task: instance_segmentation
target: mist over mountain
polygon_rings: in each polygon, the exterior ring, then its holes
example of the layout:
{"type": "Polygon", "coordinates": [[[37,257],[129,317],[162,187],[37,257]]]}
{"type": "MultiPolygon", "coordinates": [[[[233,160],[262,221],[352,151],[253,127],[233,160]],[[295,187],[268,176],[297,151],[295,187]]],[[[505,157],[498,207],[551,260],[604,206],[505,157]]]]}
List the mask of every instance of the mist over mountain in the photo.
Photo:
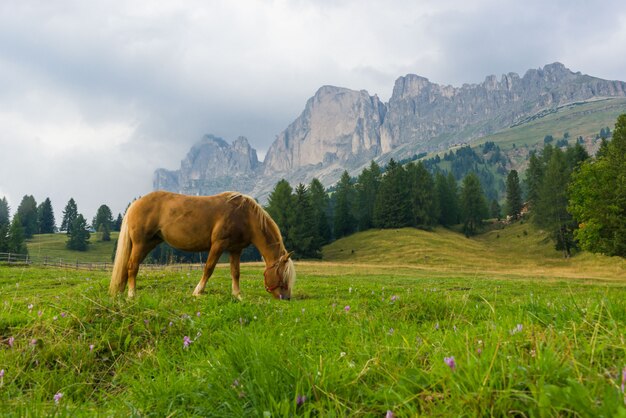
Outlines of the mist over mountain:
{"type": "Polygon", "coordinates": [[[465,84],[460,87],[439,85],[417,75],[409,74],[396,80],[389,102],[384,103],[364,90],[358,91],[332,86],[323,86],[308,100],[302,113],[272,143],[262,163],[258,160],[256,152],[242,136],[231,144],[209,134],[191,148],[178,171],[159,169],[154,172],[153,188],[197,195],[213,194],[226,190],[237,190],[265,201],[276,182],[283,178],[292,184],[307,183],[316,176],[326,187],[336,182],[345,169],[355,176],[371,159],[384,163],[391,158],[404,159],[418,153],[444,150],[455,144],[467,143],[525,121],[568,104],[614,97],[626,97],[626,83],[601,79],[571,71],[559,62],[529,70],[521,77],[514,72],[498,77],[490,74],[481,84],[465,84]]]}

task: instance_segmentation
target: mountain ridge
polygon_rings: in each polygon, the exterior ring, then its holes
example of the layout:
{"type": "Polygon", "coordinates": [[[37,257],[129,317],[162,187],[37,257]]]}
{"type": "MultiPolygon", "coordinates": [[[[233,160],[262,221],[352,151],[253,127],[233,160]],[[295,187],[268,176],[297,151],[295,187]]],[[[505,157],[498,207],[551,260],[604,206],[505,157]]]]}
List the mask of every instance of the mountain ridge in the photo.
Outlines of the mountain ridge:
{"type": "Polygon", "coordinates": [[[386,103],[365,91],[327,85],[321,87],[307,101],[301,114],[278,135],[268,150],[263,162],[259,161],[254,150],[243,136],[230,144],[218,137],[207,135],[189,151],[179,170],[156,170],[153,179],[154,188],[193,194],[213,194],[226,189],[233,189],[265,200],[276,182],[282,178],[294,183],[307,183],[315,176],[327,186],[335,182],[345,169],[354,174],[373,159],[383,163],[390,158],[402,159],[415,153],[439,151],[457,143],[467,143],[529,120],[544,112],[550,113],[570,103],[583,102],[615,97],[626,97],[626,82],[605,80],[571,71],[560,63],[552,63],[538,69],[530,69],[521,77],[515,73],[503,74],[499,79],[494,75],[487,76],[483,82],[456,87],[434,83],[419,75],[409,74],[396,78],[390,100],[386,103]]]}

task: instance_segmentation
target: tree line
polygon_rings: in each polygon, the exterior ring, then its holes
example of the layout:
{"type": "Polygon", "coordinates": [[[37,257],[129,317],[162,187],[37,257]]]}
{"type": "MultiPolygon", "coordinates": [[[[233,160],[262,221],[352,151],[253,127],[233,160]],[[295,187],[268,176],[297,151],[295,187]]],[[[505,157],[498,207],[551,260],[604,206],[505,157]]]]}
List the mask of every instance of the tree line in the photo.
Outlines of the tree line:
{"type": "Polygon", "coordinates": [[[100,233],[100,240],[110,241],[110,231],[119,231],[122,221],[122,217],[120,213],[115,220],[110,209],[105,203],[99,207],[90,225],[82,214],[78,212],[78,208],[74,199],[70,198],[64,209],[61,225],[57,228],[54,212],[50,198],[46,198],[39,206],[32,195],[25,195],[12,218],[6,197],[0,198],[0,252],[6,252],[18,254],[27,254],[26,240],[31,238],[36,234],[47,234],[59,231],[66,232],[67,236],[66,246],[70,250],[87,251],[90,235],[92,230],[100,233]]]}

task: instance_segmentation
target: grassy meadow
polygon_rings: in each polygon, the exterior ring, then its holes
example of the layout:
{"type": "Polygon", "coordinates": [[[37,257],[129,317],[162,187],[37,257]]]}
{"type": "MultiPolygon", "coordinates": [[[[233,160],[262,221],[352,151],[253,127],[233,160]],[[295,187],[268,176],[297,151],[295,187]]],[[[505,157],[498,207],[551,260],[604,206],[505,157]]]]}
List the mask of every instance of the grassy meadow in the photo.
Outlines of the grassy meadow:
{"type": "Polygon", "coordinates": [[[112,258],[114,243],[119,233],[117,232],[111,232],[111,240],[106,242],[100,240],[100,233],[91,233],[88,246],[88,251],[76,251],[67,249],[66,244],[68,238],[65,233],[45,234],[37,234],[26,241],[28,251],[30,256],[38,258],[47,257],[51,260],[56,260],[61,259],[68,262],[78,261],[81,262],[110,262],[112,258]]]}
{"type": "Polygon", "coordinates": [[[545,242],[541,233],[522,223],[472,239],[443,229],[430,232],[409,229],[363,232],[325,247],[324,262],[297,261],[298,278],[291,302],[271,300],[262,287],[262,264],[252,263],[242,266],[242,303],[231,299],[228,265],[219,265],[202,298],[190,296],[200,272],[140,271],[136,300],[107,296],[108,274],[49,268],[0,266],[0,383],[0,416],[259,416],[327,416],[384,417],[389,410],[396,416],[626,416],[621,372],[626,366],[626,267],[622,259],[583,254],[566,261],[545,242]]]}

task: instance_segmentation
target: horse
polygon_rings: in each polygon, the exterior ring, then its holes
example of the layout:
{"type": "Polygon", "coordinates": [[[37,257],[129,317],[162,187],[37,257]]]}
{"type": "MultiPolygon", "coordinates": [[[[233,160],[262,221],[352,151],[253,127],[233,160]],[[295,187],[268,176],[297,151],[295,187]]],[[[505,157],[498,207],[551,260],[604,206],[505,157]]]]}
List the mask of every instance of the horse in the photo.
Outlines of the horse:
{"type": "Polygon", "coordinates": [[[212,196],[191,196],[161,191],[157,191],[148,194],[132,203],[125,214],[120,231],[109,290],[112,296],[122,293],[128,282],[128,298],[135,297],[136,278],[141,261],[159,244],[165,242],[177,249],[194,252],[208,251],[208,257],[204,266],[202,278],[193,291],[193,295],[197,296],[203,293],[206,285],[222,253],[228,250],[232,282],[232,296],[241,300],[239,284],[240,272],[240,256],[243,249],[252,244],[259,250],[265,262],[264,278],[265,290],[278,299],[290,300],[296,276],[291,254],[286,251],[279,228],[266,211],[251,197],[235,192],[225,192],[212,196]]]}

